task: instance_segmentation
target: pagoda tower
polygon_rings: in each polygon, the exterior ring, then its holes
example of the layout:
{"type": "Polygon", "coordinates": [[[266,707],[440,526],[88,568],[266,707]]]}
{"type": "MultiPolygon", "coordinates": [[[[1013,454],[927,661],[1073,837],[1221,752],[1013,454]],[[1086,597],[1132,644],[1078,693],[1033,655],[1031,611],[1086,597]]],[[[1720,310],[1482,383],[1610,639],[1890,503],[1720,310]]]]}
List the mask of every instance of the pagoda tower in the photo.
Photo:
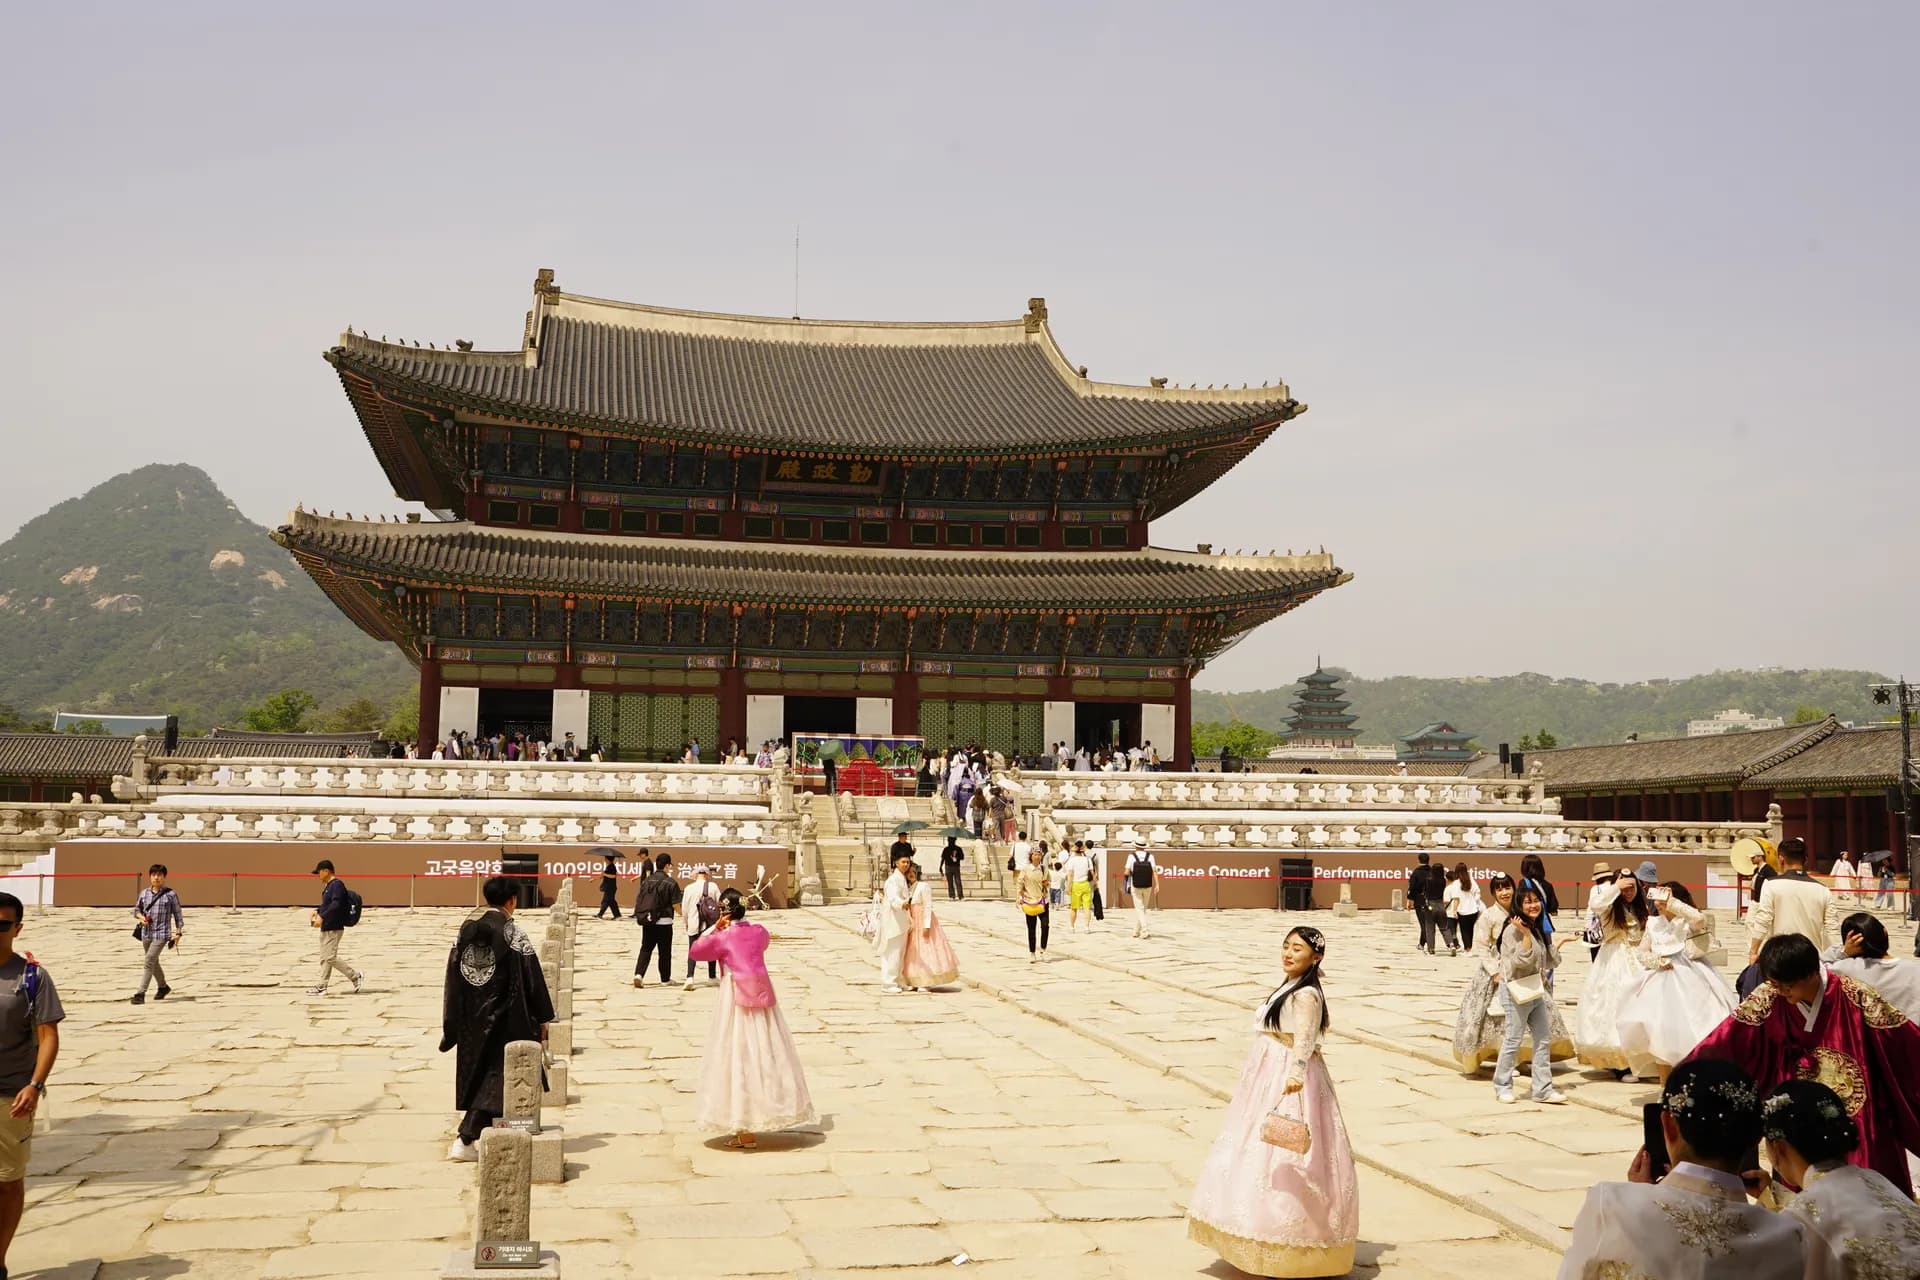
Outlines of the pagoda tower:
{"type": "Polygon", "coordinates": [[[1286,739],[1289,746],[1350,750],[1356,746],[1357,731],[1354,727],[1357,717],[1346,712],[1350,703],[1346,700],[1339,679],[1317,664],[1314,672],[1300,678],[1297,698],[1290,706],[1293,715],[1288,718],[1286,739]]]}
{"type": "Polygon", "coordinates": [[[418,665],[420,738],[506,729],[600,741],[619,760],[678,759],[683,741],[756,743],[801,732],[918,736],[939,744],[969,739],[1036,755],[1053,742],[1153,744],[1179,767],[1190,765],[1190,682],[1206,663],[1243,635],[1351,579],[1325,552],[1295,556],[1160,549],[1148,543],[1148,522],[1190,501],[1305,408],[1281,383],[1232,390],[1094,381],[1056,345],[1043,298],[1009,321],[915,323],[768,318],[687,311],[564,293],[545,269],[512,346],[389,342],[349,330],[324,354],[397,497],[429,510],[394,523],[296,512],[274,535],[347,615],[418,665]]]}

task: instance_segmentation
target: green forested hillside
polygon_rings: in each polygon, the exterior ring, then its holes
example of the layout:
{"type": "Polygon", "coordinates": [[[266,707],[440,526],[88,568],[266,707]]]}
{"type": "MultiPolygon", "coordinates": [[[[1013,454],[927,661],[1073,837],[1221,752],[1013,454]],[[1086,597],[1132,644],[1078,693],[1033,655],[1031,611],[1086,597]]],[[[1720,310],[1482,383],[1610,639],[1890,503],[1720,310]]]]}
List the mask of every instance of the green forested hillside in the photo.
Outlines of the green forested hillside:
{"type": "MultiPolygon", "coordinates": [[[[1547,729],[1566,746],[1618,741],[1635,732],[1644,737],[1684,736],[1687,722],[1730,708],[1791,720],[1798,709],[1808,706],[1861,724],[1885,716],[1872,705],[1868,685],[1887,678],[1867,671],[1817,670],[1722,671],[1681,679],[1614,684],[1528,673],[1505,677],[1347,679],[1346,686],[1363,743],[1385,744],[1435,721],[1448,721],[1487,748],[1547,729]]],[[[1237,719],[1267,729],[1281,729],[1296,691],[1292,687],[1239,693],[1194,692],[1194,723],[1237,719]]]]}
{"type": "Polygon", "coordinates": [[[394,649],[367,636],[342,616],[263,528],[246,519],[206,474],[188,465],[152,465],[116,477],[30,521],[0,547],[0,700],[28,714],[56,709],[180,714],[185,725],[199,729],[236,722],[242,709],[283,686],[303,686],[328,707],[364,695],[384,705],[412,684],[412,669],[394,649]]]}

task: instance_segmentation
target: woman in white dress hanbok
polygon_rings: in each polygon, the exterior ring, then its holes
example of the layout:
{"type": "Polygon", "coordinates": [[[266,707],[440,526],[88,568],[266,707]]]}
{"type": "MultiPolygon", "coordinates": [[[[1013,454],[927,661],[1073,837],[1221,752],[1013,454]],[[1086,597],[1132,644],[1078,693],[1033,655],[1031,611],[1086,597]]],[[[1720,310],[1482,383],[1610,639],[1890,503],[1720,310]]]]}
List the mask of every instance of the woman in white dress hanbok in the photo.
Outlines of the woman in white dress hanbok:
{"type": "Polygon", "coordinates": [[[1795,1079],[1777,1086],[1762,1103],[1762,1125],[1768,1157],[1776,1183],[1800,1193],[1783,1210],[1804,1225],[1807,1249],[1806,1280],[1868,1280],[1920,1276],[1920,1208],[1880,1173],[1846,1162],[1859,1140],[1858,1129],[1838,1095],[1817,1081],[1795,1079]]]}
{"type": "Polygon", "coordinates": [[[1624,1077],[1633,1070],[1619,1038],[1618,1017],[1628,998],[1638,989],[1644,973],[1637,956],[1649,912],[1643,891],[1657,882],[1657,871],[1653,862],[1646,861],[1631,875],[1623,875],[1597,891],[1592,902],[1600,920],[1601,940],[1578,1005],[1574,1029],[1578,1060],[1584,1068],[1611,1070],[1624,1077]]]}
{"type": "Polygon", "coordinates": [[[1328,1018],[1319,974],[1327,943],[1318,929],[1297,926],[1288,933],[1280,953],[1287,981],[1267,999],[1255,1024],[1258,1034],[1189,1203],[1187,1234],[1245,1273],[1269,1277],[1345,1276],[1352,1269],[1358,1232],[1357,1177],[1350,1146],[1331,1079],[1319,1051],[1328,1018]],[[1266,1140],[1268,1116],[1305,1124],[1308,1136],[1304,1153],[1266,1140]]]}
{"type": "Polygon", "coordinates": [[[1712,948],[1713,919],[1695,908],[1686,887],[1674,881],[1646,892],[1650,912],[1637,958],[1646,971],[1637,989],[1622,1006],[1617,1022],[1618,1037],[1636,1076],[1657,1076],[1663,1083],[1672,1068],[1734,1011],[1737,1001],[1731,985],[1706,959],[1712,948]]]}

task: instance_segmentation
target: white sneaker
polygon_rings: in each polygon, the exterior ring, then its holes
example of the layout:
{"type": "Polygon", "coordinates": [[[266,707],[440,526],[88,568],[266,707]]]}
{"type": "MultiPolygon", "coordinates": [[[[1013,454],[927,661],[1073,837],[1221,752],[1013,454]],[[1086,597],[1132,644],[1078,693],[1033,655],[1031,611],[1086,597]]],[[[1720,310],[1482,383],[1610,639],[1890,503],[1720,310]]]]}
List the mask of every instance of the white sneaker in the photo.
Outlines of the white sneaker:
{"type": "Polygon", "coordinates": [[[448,1151],[448,1159],[457,1162],[476,1162],[479,1158],[477,1144],[468,1144],[456,1136],[448,1151]]]}
{"type": "Polygon", "coordinates": [[[695,982],[693,978],[689,977],[685,981],[683,985],[683,991],[692,991],[695,986],[695,982]]]}
{"type": "Polygon", "coordinates": [[[1566,1105],[1570,1100],[1566,1095],[1556,1090],[1533,1097],[1534,1102],[1547,1105],[1566,1105]]]}
{"type": "Polygon", "coordinates": [[[899,985],[889,984],[881,988],[882,994],[900,994],[903,990],[899,985]]]}
{"type": "Polygon", "coordinates": [[[1510,1105],[1515,1103],[1515,1095],[1509,1090],[1500,1090],[1496,1092],[1496,1102],[1510,1105]]]}
{"type": "Polygon", "coordinates": [[[358,973],[353,976],[352,981],[353,989],[356,994],[361,992],[365,975],[362,973],[358,973]]]}
{"type": "Polygon", "coordinates": [[[1038,956],[1030,952],[1028,964],[1034,964],[1037,960],[1038,956]]]}

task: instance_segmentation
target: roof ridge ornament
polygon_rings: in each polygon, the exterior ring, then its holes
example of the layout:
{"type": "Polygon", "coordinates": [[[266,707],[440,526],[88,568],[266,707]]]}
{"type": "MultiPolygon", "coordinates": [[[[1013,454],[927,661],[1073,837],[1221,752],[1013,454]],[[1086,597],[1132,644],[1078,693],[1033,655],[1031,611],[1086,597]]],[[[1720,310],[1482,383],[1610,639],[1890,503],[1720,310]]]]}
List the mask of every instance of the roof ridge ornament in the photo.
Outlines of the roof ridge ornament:
{"type": "Polygon", "coordinates": [[[1030,334],[1039,332],[1047,320],[1048,311],[1045,297],[1033,297],[1029,299],[1028,310],[1024,317],[1025,331],[1030,334]]]}

